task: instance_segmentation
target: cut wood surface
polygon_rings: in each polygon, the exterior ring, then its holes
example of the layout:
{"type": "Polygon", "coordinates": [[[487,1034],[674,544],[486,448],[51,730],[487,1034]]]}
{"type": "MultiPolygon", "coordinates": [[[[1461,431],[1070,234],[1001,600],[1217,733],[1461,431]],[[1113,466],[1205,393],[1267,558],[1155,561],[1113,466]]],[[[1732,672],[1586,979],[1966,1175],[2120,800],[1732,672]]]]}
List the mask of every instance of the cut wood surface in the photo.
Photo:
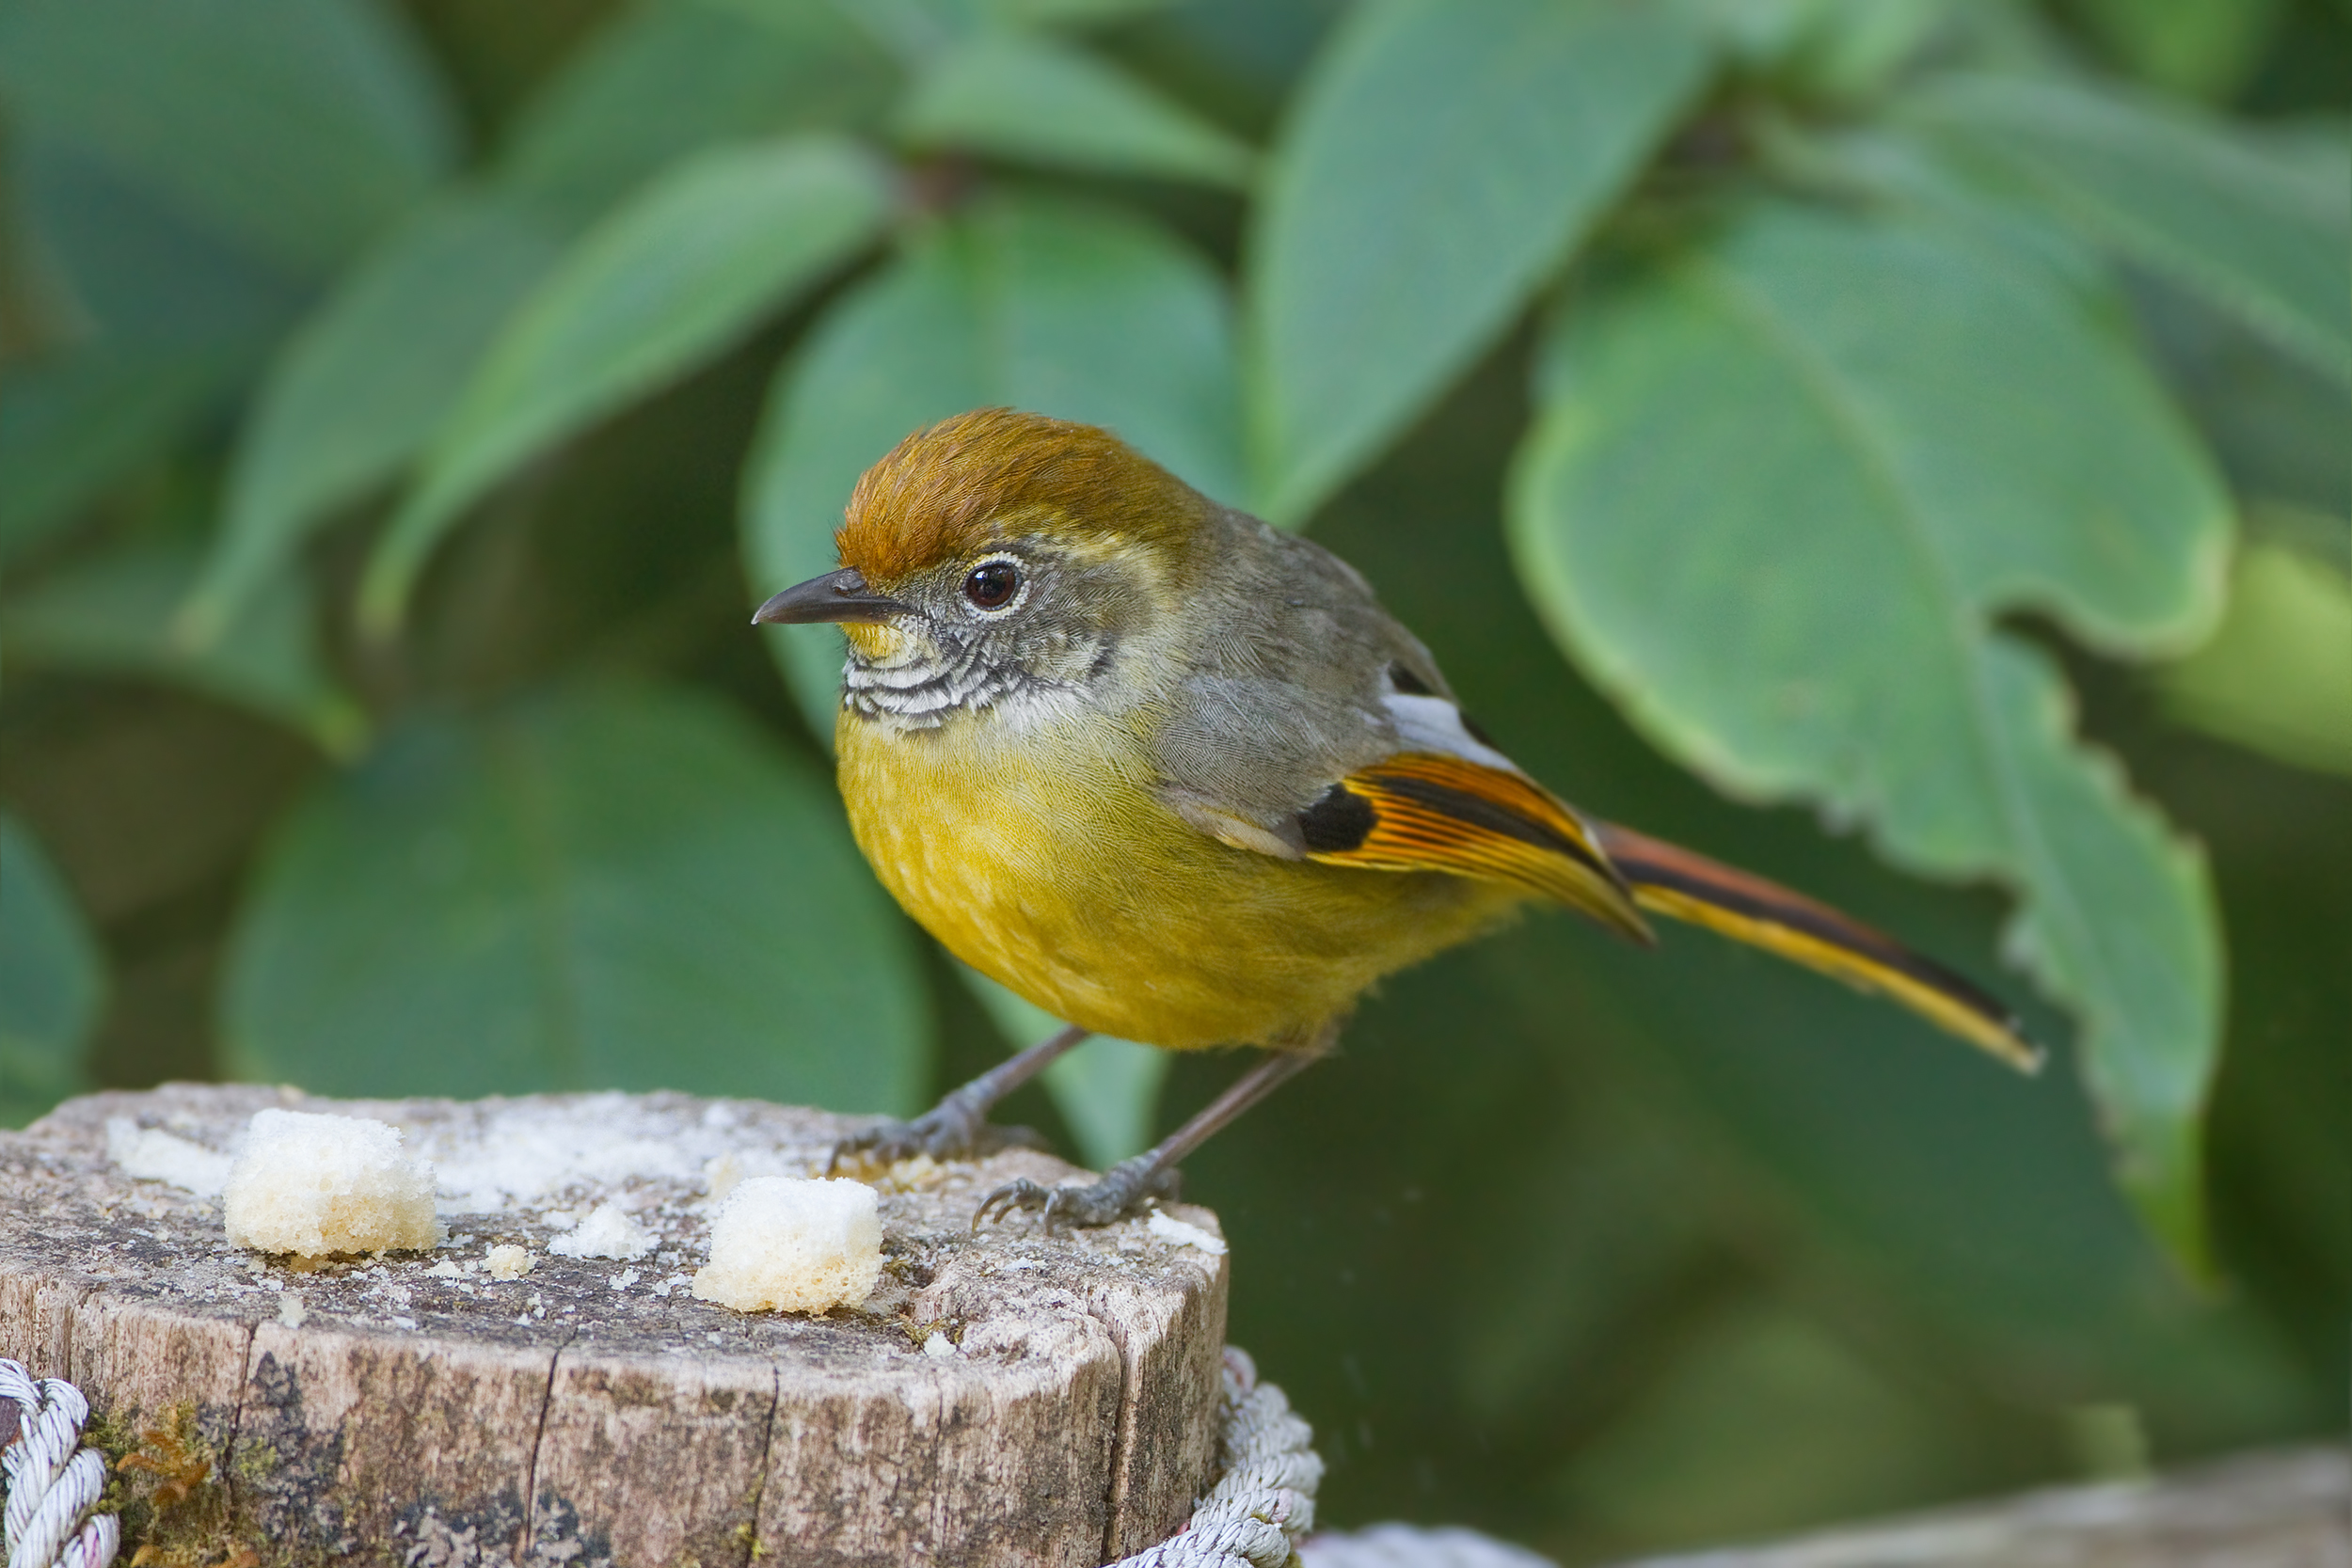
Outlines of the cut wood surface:
{"type": "Polygon", "coordinates": [[[691,1297],[687,1283],[707,1254],[711,1162],[749,1174],[809,1174],[857,1120],[780,1106],[666,1095],[335,1102],[254,1086],[171,1085],[150,1093],[87,1096],[0,1143],[0,1354],[81,1386],[110,1445],[144,1455],[132,1473],[190,1481],[151,1513],[159,1528],[214,1530],[219,1549],[196,1560],[377,1562],[439,1568],[500,1561],[565,1565],[812,1563],[1099,1564],[1178,1529],[1213,1470],[1228,1274],[1210,1212],[1171,1206],[1209,1244],[1174,1240],[1143,1220],[1047,1238],[1031,1215],[972,1232],[977,1200],[1010,1177],[1068,1180],[1071,1167],[1027,1149],[941,1167],[918,1160],[878,1177],[887,1264],[864,1307],[815,1318],[736,1313],[691,1297]],[[125,1173],[107,1151],[135,1126],[224,1153],[249,1115],[269,1106],[375,1117],[397,1125],[437,1170],[450,1242],[436,1250],[310,1264],[260,1257],[227,1244],[215,1198],[125,1173]],[[563,1257],[548,1248],[596,1203],[616,1201],[651,1233],[652,1250],[637,1259],[563,1257]],[[493,1279],[483,1256],[503,1243],[531,1250],[527,1277],[493,1279]]]}

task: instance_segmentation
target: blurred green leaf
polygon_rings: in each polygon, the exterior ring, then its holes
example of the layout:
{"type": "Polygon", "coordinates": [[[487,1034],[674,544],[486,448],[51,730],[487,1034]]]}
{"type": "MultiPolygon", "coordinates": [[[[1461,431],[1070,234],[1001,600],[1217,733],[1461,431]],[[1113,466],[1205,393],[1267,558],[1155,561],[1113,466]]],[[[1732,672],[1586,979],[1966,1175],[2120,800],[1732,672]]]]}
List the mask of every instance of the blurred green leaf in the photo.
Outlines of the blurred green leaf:
{"type": "Polygon", "coordinates": [[[177,623],[178,636],[194,647],[217,640],[254,594],[287,565],[309,534],[334,512],[392,478],[423,447],[515,306],[553,264],[565,235],[558,221],[521,198],[491,190],[462,195],[421,212],[344,278],[286,347],[258,398],[234,464],[218,541],[177,623]]]}
{"type": "Polygon", "coordinates": [[[1084,170],[1155,176],[1239,188],[1248,182],[1254,164],[1253,151],[1225,131],[1090,54],[1040,35],[990,31],[938,57],[919,76],[898,113],[898,132],[914,146],[952,148],[1015,160],[1084,170]]]}
{"type": "Polygon", "coordinates": [[[0,82],[16,112],[45,133],[70,141],[267,257],[307,270],[326,269],[360,247],[429,187],[455,161],[456,121],[431,65],[396,14],[367,0],[9,0],[0,7],[0,82]]]}
{"type": "Polygon", "coordinates": [[[2352,775],[2352,578],[2297,548],[2257,545],[2243,551],[2236,566],[2227,612],[2217,633],[2188,657],[2160,672],[2160,689],[2171,712],[2187,722],[2291,764],[2352,775]]]}
{"type": "Polygon", "coordinates": [[[85,351],[9,374],[0,388],[0,559],[37,541],[72,519],[75,510],[167,445],[238,379],[252,356],[225,345],[212,350],[85,351]]]}
{"type": "Polygon", "coordinates": [[[1958,1436],[1925,1380],[1889,1376],[1821,1323],[1790,1307],[1753,1300],[1698,1327],[1675,1366],[1567,1468],[1559,1484],[1577,1515],[1630,1540],[1669,1547],[1768,1535],[1789,1520],[1864,1517],[1939,1502],[1953,1472],[1965,1473],[1974,1455],[1953,1451],[1958,1436]]]}
{"type": "Polygon", "coordinates": [[[860,126],[878,118],[898,80],[898,68],[864,31],[825,0],[654,0],[621,12],[526,108],[497,161],[501,180],[575,207],[596,212],[678,158],[714,143],[801,130],[860,126]]]}
{"type": "Polygon", "coordinates": [[[248,258],[92,158],[55,139],[36,135],[14,140],[8,149],[24,198],[24,217],[72,336],[0,377],[0,555],[70,521],[78,509],[150,460],[245,383],[300,305],[289,279],[248,258]]]}
{"type": "Polygon", "coordinates": [[[475,718],[415,718],[392,732],[354,773],[326,780],[292,817],[269,851],[235,933],[224,1000],[224,1029],[240,1073],[337,1094],[485,1094],[562,1089],[667,1087],[894,1114],[909,1113],[926,1077],[927,991],[905,929],[853,848],[830,783],[804,760],[781,752],[726,705],[679,689],[587,689],[510,705],[475,718]]]}
{"type": "Polygon", "coordinates": [[[1909,100],[1902,115],[1963,166],[2042,207],[2118,255],[2205,298],[2338,381],[2352,382],[2352,286],[2345,258],[2352,253],[2352,162],[2272,151],[2255,136],[2177,110],[2057,79],[1983,75],[1950,77],[1909,100]]]}
{"type": "Polygon", "coordinates": [[[516,467],[729,348],[771,314],[870,245],[887,216],[892,195],[887,169],[853,144],[819,135],[710,150],[678,165],[587,233],[524,302],[487,354],[428,451],[421,476],[385,531],[369,565],[360,596],[361,626],[379,636],[396,627],[425,559],[465,509],[516,467]]]}
{"type": "MultiPolygon", "coordinates": [[[[1044,1071],[1043,1084],[1079,1146],[1079,1155],[1089,1168],[1101,1171],[1150,1147],[1161,1086],[1169,1062],[1168,1052],[1117,1037],[1094,1036],[1054,1061],[1044,1071]]],[[[1066,1024],[995,981],[967,967],[959,966],[961,974],[1008,1040],[1023,1050],[1060,1032],[1066,1024]]]]}
{"type": "Polygon", "coordinates": [[[89,1085],[81,1058],[83,1046],[98,1017],[105,988],[102,954],[69,890],[30,834],[11,816],[0,812],[0,1127],[21,1127],[89,1085]]]}
{"type": "Polygon", "coordinates": [[[0,603],[0,641],[9,657],[87,671],[137,676],[183,685],[303,730],[330,753],[350,754],[364,739],[365,719],[352,699],[329,679],[319,661],[313,603],[305,581],[290,575],[273,578],[230,633],[199,651],[188,651],[169,633],[172,614],[199,570],[202,554],[195,544],[163,543],[125,546],[52,570],[0,603]]]}
{"type": "MultiPolygon", "coordinates": [[[[1221,281],[1204,260],[1154,225],[1107,211],[1026,197],[984,199],[913,237],[898,261],[834,302],[776,380],[746,473],[744,530],[747,568],[760,594],[833,568],[832,537],[858,475],[914,429],[977,406],[1008,405],[1105,425],[1215,499],[1244,502],[1229,309],[1221,281]]],[[[829,739],[839,689],[840,645],[833,634],[780,627],[769,641],[817,734],[829,739]]]]}
{"type": "Polygon", "coordinates": [[[2153,1228],[2185,1259],[2201,1256],[2198,1123],[2217,1055],[2221,952],[2203,860],[2127,792],[2113,762],[2074,744],[2070,695],[2048,656],[1994,626],[2001,610],[2032,605],[2111,652],[2147,652],[2194,639],[2217,610],[2230,515],[2217,480],[2119,335],[2017,254],[1947,230],[1759,204],[1737,214],[1704,245],[1664,256],[1564,310],[1549,350],[1543,418],[1518,463],[1510,526],[1525,585],[1558,638],[1662,747],[1726,788],[1754,799],[1815,799],[1840,818],[1866,822],[1897,863],[1942,878],[1998,877],[2021,895],[2010,948],[2082,1019],[2084,1071],[2118,1146],[2120,1176],[2153,1228]]]}
{"type": "Polygon", "coordinates": [[[2138,75],[2163,87],[2217,100],[2236,90],[2260,64],[2262,54],[2277,32],[2284,8],[2283,0],[2073,0],[2070,8],[2114,55],[2138,75]]]}
{"type": "Polygon", "coordinates": [[[1421,411],[1499,334],[1624,190],[1705,83],[1708,56],[1698,21],[1674,6],[1639,8],[1596,0],[1375,0],[1343,20],[1302,88],[1268,169],[1249,270],[1251,436],[1267,515],[1281,522],[1302,518],[1421,411]]]}
{"type": "Polygon", "coordinates": [[[1851,101],[1880,92],[1951,21],[1961,0],[1695,0],[1726,48],[1751,72],[1786,84],[1806,98],[1851,101]]]}

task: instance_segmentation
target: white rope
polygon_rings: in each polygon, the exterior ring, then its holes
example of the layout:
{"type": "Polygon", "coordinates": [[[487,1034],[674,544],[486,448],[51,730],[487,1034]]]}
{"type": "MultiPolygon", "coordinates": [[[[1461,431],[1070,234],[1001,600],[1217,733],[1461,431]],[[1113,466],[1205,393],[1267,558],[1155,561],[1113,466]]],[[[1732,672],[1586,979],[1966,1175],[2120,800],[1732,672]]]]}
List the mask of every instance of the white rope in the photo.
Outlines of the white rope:
{"type": "Polygon", "coordinates": [[[100,1451],[81,1445],[81,1432],[89,1413],[86,1399],[72,1384],[58,1379],[34,1380],[21,1363],[0,1357],[0,1400],[15,1405],[16,1434],[0,1452],[0,1473],[6,1476],[7,1504],[2,1517],[8,1568],[103,1568],[114,1560],[119,1545],[119,1521],[114,1514],[91,1514],[104,1489],[107,1465],[100,1451]]]}
{"type": "Polygon", "coordinates": [[[1258,1383],[1255,1367],[1247,1354],[1229,1346],[1224,1353],[1221,1463],[1218,1480],[1200,1501],[1184,1531],[1108,1568],[1281,1568],[1292,1560],[1296,1539],[1313,1527],[1314,1495],[1325,1466],[1311,1448],[1311,1428],[1293,1412],[1279,1386],[1258,1383]]]}

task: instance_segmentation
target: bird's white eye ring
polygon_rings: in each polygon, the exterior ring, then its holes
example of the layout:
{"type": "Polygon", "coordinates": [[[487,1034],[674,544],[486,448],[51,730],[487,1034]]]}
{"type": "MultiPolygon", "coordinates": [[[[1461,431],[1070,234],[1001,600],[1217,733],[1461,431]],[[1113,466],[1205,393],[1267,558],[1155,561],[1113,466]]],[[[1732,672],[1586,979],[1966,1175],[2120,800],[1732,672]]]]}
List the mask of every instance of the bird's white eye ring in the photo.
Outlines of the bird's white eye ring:
{"type": "Polygon", "coordinates": [[[1009,556],[993,556],[976,563],[967,574],[962,584],[962,592],[967,601],[981,613],[993,617],[1009,613],[1025,596],[1027,580],[1019,559],[1009,556]]]}

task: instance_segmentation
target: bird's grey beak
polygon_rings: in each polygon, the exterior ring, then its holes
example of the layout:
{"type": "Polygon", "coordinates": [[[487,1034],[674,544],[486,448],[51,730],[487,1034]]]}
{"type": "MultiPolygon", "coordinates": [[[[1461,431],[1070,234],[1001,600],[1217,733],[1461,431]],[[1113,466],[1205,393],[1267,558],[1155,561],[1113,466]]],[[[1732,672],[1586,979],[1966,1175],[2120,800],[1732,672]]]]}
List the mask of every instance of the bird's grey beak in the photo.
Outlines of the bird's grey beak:
{"type": "Polygon", "coordinates": [[[881,622],[913,608],[898,600],[870,593],[861,573],[853,568],[844,568],[788,588],[768,599],[754,614],[753,624],[792,625],[819,623],[881,622]]]}

